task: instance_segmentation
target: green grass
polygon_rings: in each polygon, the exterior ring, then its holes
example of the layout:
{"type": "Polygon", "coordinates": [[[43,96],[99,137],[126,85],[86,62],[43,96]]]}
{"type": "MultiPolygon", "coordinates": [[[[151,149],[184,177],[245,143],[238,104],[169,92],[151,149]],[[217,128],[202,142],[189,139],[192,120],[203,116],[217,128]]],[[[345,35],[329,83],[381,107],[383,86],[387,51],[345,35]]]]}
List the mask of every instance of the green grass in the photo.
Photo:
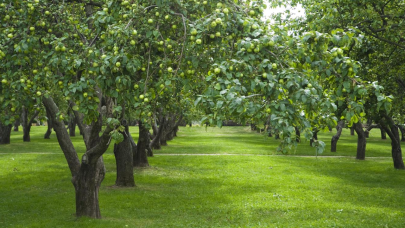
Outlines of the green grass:
{"type": "MultiPolygon", "coordinates": [[[[46,128],[33,126],[32,143],[22,143],[22,134],[13,132],[11,145],[0,146],[0,227],[405,227],[405,208],[404,171],[393,170],[390,155],[390,140],[380,140],[378,131],[373,131],[367,147],[367,156],[374,157],[363,161],[357,161],[351,157],[321,157],[275,156],[276,141],[251,132],[246,127],[208,128],[181,128],[179,136],[160,151],[155,151],[155,157],[149,158],[151,168],[134,170],[137,188],[113,188],[115,177],[115,162],[111,149],[104,155],[107,172],[100,191],[100,205],[103,219],[75,218],[74,189],[70,181],[70,172],[53,134],[51,140],[41,139],[46,128]],[[210,156],[192,156],[188,154],[221,154],[210,156]],[[270,156],[247,156],[243,154],[266,155],[270,156]],[[169,157],[168,154],[185,154],[169,157]],[[239,154],[230,157],[224,154],[239,154]]],[[[324,155],[354,156],[356,149],[356,136],[350,136],[346,130],[338,144],[338,153],[325,152],[324,155]]],[[[308,142],[304,142],[295,152],[296,155],[314,155],[314,149],[307,146],[308,142]]],[[[84,147],[78,135],[74,140],[75,147],[83,153],[84,147]]],[[[322,133],[320,137],[329,143],[332,133],[322,133]]],[[[135,133],[137,129],[131,127],[131,132],[135,133]]]]}

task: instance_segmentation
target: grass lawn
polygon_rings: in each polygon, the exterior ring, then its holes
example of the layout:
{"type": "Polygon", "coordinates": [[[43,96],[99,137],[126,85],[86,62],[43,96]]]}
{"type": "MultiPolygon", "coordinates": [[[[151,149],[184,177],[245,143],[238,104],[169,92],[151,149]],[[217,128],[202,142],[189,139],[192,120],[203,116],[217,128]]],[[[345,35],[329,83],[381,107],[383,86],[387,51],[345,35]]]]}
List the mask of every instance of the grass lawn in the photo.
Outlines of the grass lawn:
{"type": "MultiPolygon", "coordinates": [[[[112,188],[115,180],[115,163],[112,148],[104,155],[107,174],[100,191],[100,205],[103,219],[75,218],[74,189],[70,181],[70,172],[53,133],[50,140],[41,139],[46,129],[42,127],[32,127],[31,143],[22,143],[22,132],[12,133],[11,145],[0,145],[0,227],[405,227],[405,172],[393,169],[390,153],[390,140],[379,140],[379,131],[373,130],[367,146],[366,161],[357,161],[353,158],[356,152],[356,138],[345,131],[338,143],[338,153],[328,152],[332,133],[320,133],[319,138],[327,143],[326,157],[276,156],[277,141],[249,131],[247,127],[201,128],[180,128],[179,136],[160,151],[155,151],[155,157],[149,158],[150,168],[134,170],[137,188],[112,188]],[[211,154],[211,156],[199,156],[202,154],[211,154]]],[[[315,150],[309,147],[307,142],[303,142],[291,155],[315,155],[315,150]]],[[[74,140],[75,147],[83,154],[85,148],[78,135],[74,140]]],[[[131,133],[136,133],[138,128],[131,128],[131,133]]]]}

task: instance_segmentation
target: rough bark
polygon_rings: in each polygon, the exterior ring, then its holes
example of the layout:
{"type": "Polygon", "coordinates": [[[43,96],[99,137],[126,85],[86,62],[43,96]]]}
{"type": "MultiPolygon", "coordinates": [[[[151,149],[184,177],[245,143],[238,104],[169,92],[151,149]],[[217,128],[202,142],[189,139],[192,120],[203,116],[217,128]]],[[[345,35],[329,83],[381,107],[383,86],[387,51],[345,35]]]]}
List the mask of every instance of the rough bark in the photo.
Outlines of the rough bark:
{"type": "Polygon", "coordinates": [[[125,127],[125,131],[123,134],[124,140],[119,143],[114,145],[114,153],[116,161],[117,175],[115,185],[122,187],[131,187],[135,186],[133,171],[133,154],[131,140],[128,125],[125,120],[121,122],[125,127]]]}
{"type": "Polygon", "coordinates": [[[133,158],[133,163],[134,167],[148,167],[149,165],[147,155],[147,150],[150,150],[150,146],[149,131],[140,120],[139,123],[139,135],[137,147],[137,151],[134,157],[133,158]]]}
{"type": "Polygon", "coordinates": [[[76,216],[79,217],[85,216],[93,218],[101,218],[101,214],[100,210],[98,197],[100,185],[104,178],[105,174],[105,169],[102,157],[100,157],[96,163],[87,163],[82,162],[79,173],[75,176],[73,182],[75,187],[76,205],[76,216]]]}
{"type": "Polygon", "coordinates": [[[340,138],[344,125],[344,121],[342,120],[340,121],[339,121],[336,127],[337,131],[337,133],[332,137],[331,144],[331,152],[336,152],[337,150],[337,143],[340,138]]]}
{"type": "Polygon", "coordinates": [[[396,169],[405,169],[402,156],[402,152],[400,138],[398,128],[391,117],[385,114],[383,118],[380,120],[380,124],[382,128],[386,131],[389,136],[391,140],[391,151],[395,170],[396,169]]]}
{"type": "Polygon", "coordinates": [[[4,125],[4,124],[0,122],[0,144],[10,144],[10,139],[12,127],[12,124],[4,125]]]}
{"type": "Polygon", "coordinates": [[[17,119],[14,123],[13,129],[14,128],[13,130],[16,132],[20,131],[19,130],[20,123],[20,119],[17,119]]]}
{"type": "Polygon", "coordinates": [[[360,160],[364,160],[365,159],[366,143],[366,139],[362,124],[360,121],[358,122],[353,124],[353,127],[356,132],[358,136],[357,146],[357,150],[356,159],[360,160]]]}
{"type": "Polygon", "coordinates": [[[29,119],[29,112],[27,108],[23,106],[22,111],[22,117],[23,135],[23,141],[26,142],[30,142],[30,132],[32,124],[39,113],[40,112],[36,110],[33,115],[29,119]]]}

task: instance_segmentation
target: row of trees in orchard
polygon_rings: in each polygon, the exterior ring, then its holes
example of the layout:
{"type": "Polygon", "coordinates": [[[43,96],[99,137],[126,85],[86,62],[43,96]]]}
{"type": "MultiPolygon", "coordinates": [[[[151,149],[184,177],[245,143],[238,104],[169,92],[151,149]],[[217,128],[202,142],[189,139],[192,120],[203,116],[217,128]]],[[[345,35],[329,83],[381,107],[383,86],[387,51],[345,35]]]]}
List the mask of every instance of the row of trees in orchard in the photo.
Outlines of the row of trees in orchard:
{"type": "MultiPolygon", "coordinates": [[[[190,120],[200,115],[204,116],[201,121],[220,126],[223,121],[231,119],[241,122],[269,123],[281,139],[280,150],[287,151],[295,142],[295,134],[297,129],[309,139],[313,137],[313,128],[334,127],[341,118],[356,126],[372,110],[385,120],[379,123],[395,134],[392,116],[392,98],[385,96],[377,78],[360,77],[364,69],[351,52],[369,41],[347,29],[322,30],[315,27],[291,27],[299,23],[270,24],[261,19],[266,6],[263,1],[165,1],[161,0],[87,1],[34,1],[13,0],[0,4],[1,23],[0,32],[0,76],[1,134],[3,139],[9,127],[26,109],[27,124],[42,108],[54,130],[69,167],[76,194],[76,216],[101,217],[98,201],[98,189],[104,177],[103,155],[111,143],[115,143],[114,150],[117,162],[117,185],[134,186],[132,165],[147,166],[147,153],[152,154],[151,147],[157,149],[174,135],[180,120],[190,120]],[[75,120],[82,134],[87,149],[80,159],[64,123],[66,119],[75,120]],[[132,118],[139,120],[140,137],[137,146],[128,131],[128,124],[132,118]],[[149,135],[149,129],[153,129],[152,141],[149,135]],[[301,34],[292,34],[293,28],[301,34]],[[377,106],[368,108],[367,103],[377,106]]],[[[400,146],[393,155],[395,168],[403,168],[400,146]]],[[[324,142],[314,141],[318,150],[323,150],[324,142]]]]}
{"type": "MultiPolygon", "coordinates": [[[[390,137],[392,146],[392,155],[395,169],[403,169],[400,130],[404,136],[404,127],[405,89],[405,60],[402,53],[405,48],[405,38],[403,32],[405,25],[405,2],[398,0],[380,1],[376,0],[364,1],[317,1],[294,0],[285,2],[289,4],[302,4],[306,17],[289,22],[294,25],[296,33],[303,33],[313,30],[328,33],[347,32],[352,37],[361,38],[362,42],[351,41],[344,50],[344,54],[358,61],[361,67],[357,73],[357,77],[364,81],[378,81],[379,85],[384,86],[384,93],[367,94],[364,99],[364,117],[368,120],[367,129],[363,128],[361,121],[354,123],[353,127],[358,135],[358,144],[357,159],[365,159],[366,137],[370,129],[377,126],[390,137]],[[385,103],[383,107],[378,101],[388,99],[392,102],[385,103]]],[[[336,112],[338,116],[342,115],[342,111],[351,104],[340,101],[339,105],[343,107],[336,112]]],[[[344,93],[350,90],[346,85],[344,93]]],[[[334,35],[333,39],[342,39],[334,35]]]]}

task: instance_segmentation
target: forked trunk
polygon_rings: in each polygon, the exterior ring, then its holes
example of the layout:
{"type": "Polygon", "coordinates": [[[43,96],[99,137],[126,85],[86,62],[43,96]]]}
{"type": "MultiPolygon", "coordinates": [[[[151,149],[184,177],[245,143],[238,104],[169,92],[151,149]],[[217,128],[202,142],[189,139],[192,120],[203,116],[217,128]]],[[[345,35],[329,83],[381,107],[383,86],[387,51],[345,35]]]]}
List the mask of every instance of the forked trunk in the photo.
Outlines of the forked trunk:
{"type": "Polygon", "coordinates": [[[131,143],[131,139],[128,127],[128,125],[125,126],[124,139],[123,141],[119,143],[114,145],[114,153],[116,161],[117,175],[115,185],[123,187],[131,187],[135,186],[133,171],[133,149],[131,143]]]}
{"type": "Polygon", "coordinates": [[[6,125],[5,125],[0,122],[0,144],[10,144],[10,139],[12,127],[12,124],[6,125]]]}
{"type": "Polygon", "coordinates": [[[337,143],[341,135],[343,129],[344,123],[344,121],[340,120],[342,121],[339,121],[336,127],[337,131],[337,133],[332,137],[331,144],[331,152],[336,152],[337,150],[337,143]]]}
{"type": "Polygon", "coordinates": [[[75,187],[76,197],[76,216],[79,217],[85,216],[93,218],[101,218],[101,216],[98,197],[100,185],[104,178],[105,174],[105,169],[102,156],[101,156],[95,164],[90,163],[86,164],[83,160],[79,172],[74,178],[73,183],[75,187]]]}
{"type": "Polygon", "coordinates": [[[137,152],[134,157],[133,159],[133,163],[134,167],[148,167],[149,165],[147,155],[147,150],[150,149],[149,144],[150,146],[149,131],[140,120],[139,123],[139,135],[137,147],[137,152]]]}
{"type": "Polygon", "coordinates": [[[358,122],[353,124],[353,128],[354,128],[358,136],[357,149],[356,159],[360,160],[364,160],[365,159],[366,143],[366,139],[365,135],[361,121],[358,122]]]}

